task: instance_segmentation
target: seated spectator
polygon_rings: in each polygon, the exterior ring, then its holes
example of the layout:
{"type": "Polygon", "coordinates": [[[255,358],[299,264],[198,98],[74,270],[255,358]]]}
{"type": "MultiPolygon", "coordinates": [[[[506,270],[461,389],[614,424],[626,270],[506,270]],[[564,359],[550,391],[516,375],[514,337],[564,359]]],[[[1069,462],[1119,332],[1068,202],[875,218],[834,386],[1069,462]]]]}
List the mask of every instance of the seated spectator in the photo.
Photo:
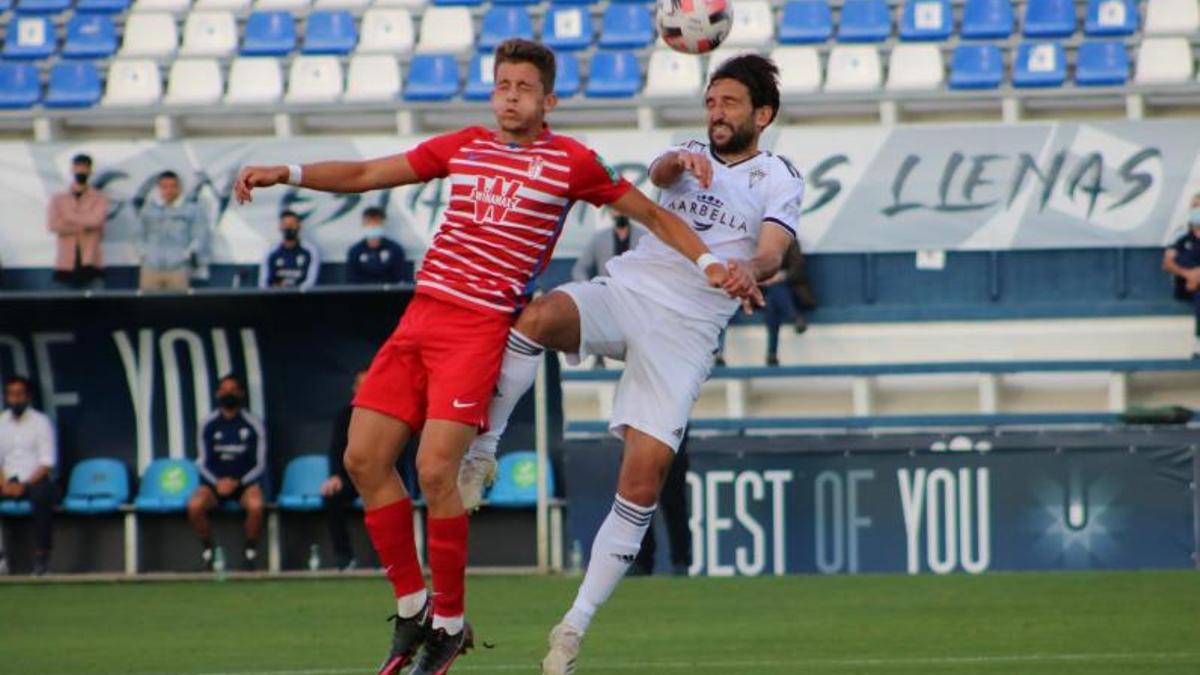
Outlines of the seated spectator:
{"type": "Polygon", "coordinates": [[[1196,338],[1193,349],[1193,358],[1200,358],[1200,192],[1193,196],[1189,213],[1187,231],[1164,252],[1163,266],[1166,271],[1173,275],[1175,282],[1175,297],[1192,305],[1196,316],[1195,333],[1196,338]]]}
{"type": "MultiPolygon", "coordinates": [[[[0,415],[0,499],[27,499],[32,503],[35,535],[34,576],[41,576],[47,572],[52,544],[52,517],[57,495],[51,473],[56,465],[57,449],[53,426],[46,415],[30,407],[32,387],[28,379],[15,375],[5,380],[3,390],[5,409],[0,415]]],[[[0,550],[0,564],[4,563],[4,552],[0,550]]]]}
{"type": "Polygon", "coordinates": [[[603,229],[596,232],[589,243],[583,248],[572,269],[572,277],[574,281],[586,281],[596,276],[606,276],[605,266],[609,260],[633,248],[644,233],[640,228],[633,227],[628,217],[621,215],[615,215],[612,229],[603,229]]]}
{"type": "Polygon", "coordinates": [[[224,500],[237,500],[245,510],[243,564],[245,570],[254,570],[258,556],[258,541],[262,528],[265,499],[261,483],[265,477],[267,466],[267,443],[265,429],[260,419],[245,409],[245,388],[236,376],[226,375],[219,381],[216,393],[217,410],[209,416],[200,429],[197,464],[202,482],[187,504],[189,523],[201,539],[203,547],[202,558],[205,569],[211,569],[216,551],[207,514],[224,500]]]}
{"type": "Polygon", "coordinates": [[[282,237],[281,243],[269,251],[261,266],[259,286],[263,288],[279,287],[288,288],[309,288],[315,285],[320,270],[320,258],[316,247],[301,240],[300,236],[301,224],[298,214],[286,209],[280,215],[279,227],[282,237]]]}
{"type": "Polygon", "coordinates": [[[795,322],[795,332],[799,334],[807,331],[807,321],[804,312],[816,305],[808,280],[804,258],[797,242],[793,240],[786,253],[781,267],[774,276],[761,284],[765,302],[764,319],[767,331],[767,343],[766,366],[778,366],[779,331],[784,322],[795,322]]]}
{"type": "Polygon", "coordinates": [[[142,264],[140,272],[139,288],[144,291],[169,290],[188,290],[193,272],[207,263],[208,219],[204,209],[199,203],[184,201],[178,175],[168,170],[158,175],[157,192],[147,200],[140,214],[141,231],[140,236],[142,264]]]}
{"type": "Polygon", "coordinates": [[[103,265],[101,242],[110,204],[101,191],[89,185],[93,162],[90,156],[80,153],[72,159],[73,182],[69,188],[53,196],[48,206],[47,227],[57,237],[57,249],[54,278],[55,282],[74,288],[81,288],[102,283],[103,265]]]}
{"type": "Polygon", "coordinates": [[[386,236],[384,226],[386,219],[385,212],[376,206],[365,209],[362,215],[363,227],[363,239],[350,248],[347,255],[347,281],[352,284],[396,284],[407,280],[404,249],[396,242],[386,236]]]}

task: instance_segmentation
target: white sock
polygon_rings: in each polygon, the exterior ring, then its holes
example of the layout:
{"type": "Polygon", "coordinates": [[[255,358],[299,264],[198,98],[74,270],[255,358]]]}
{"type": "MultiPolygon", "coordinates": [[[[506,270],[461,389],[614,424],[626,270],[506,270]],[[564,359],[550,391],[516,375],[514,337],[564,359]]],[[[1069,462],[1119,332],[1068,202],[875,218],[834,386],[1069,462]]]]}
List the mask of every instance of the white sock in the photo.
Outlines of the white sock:
{"type": "Polygon", "coordinates": [[[443,617],[435,614],[433,618],[432,625],[434,630],[441,628],[445,630],[448,635],[455,635],[462,631],[464,626],[464,617],[461,615],[454,617],[443,617]]]}
{"type": "Polygon", "coordinates": [[[469,456],[495,456],[500,439],[515,408],[523,396],[533,385],[544,348],[513,327],[509,333],[507,345],[495,391],[488,410],[489,430],[475,438],[468,451],[469,456]]]}
{"type": "Polygon", "coordinates": [[[397,614],[402,618],[410,618],[415,616],[424,609],[427,599],[427,591],[423,588],[422,590],[397,598],[397,614]]]}
{"type": "Polygon", "coordinates": [[[573,605],[564,618],[564,622],[582,633],[586,631],[595,612],[610,596],[635,559],[646,531],[651,524],[655,508],[638,506],[617,495],[612,508],[596,535],[586,573],[573,605]]]}

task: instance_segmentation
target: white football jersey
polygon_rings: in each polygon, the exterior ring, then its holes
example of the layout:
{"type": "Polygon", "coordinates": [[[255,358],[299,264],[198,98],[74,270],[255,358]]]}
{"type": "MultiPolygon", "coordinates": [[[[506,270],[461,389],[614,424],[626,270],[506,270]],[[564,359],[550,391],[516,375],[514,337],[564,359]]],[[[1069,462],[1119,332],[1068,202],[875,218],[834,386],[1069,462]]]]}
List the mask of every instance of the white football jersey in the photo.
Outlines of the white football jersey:
{"type": "MultiPolygon", "coordinates": [[[[752,258],[756,253],[760,230],[764,225],[782,227],[795,236],[804,188],[803,177],[786,159],[765,151],[729,166],[710,151],[707,143],[689,141],[664,152],[660,157],[679,149],[710,154],[714,176],[709,188],[705,190],[691,173],[685,172],[675,184],[660,191],[659,204],[688,223],[714,254],[723,260],[752,258]]],[[[723,290],[709,286],[707,279],[694,263],[649,232],[634,249],[609,261],[606,267],[610,276],[632,290],[649,296],[685,315],[725,325],[739,308],[739,302],[729,297],[723,290]]]]}

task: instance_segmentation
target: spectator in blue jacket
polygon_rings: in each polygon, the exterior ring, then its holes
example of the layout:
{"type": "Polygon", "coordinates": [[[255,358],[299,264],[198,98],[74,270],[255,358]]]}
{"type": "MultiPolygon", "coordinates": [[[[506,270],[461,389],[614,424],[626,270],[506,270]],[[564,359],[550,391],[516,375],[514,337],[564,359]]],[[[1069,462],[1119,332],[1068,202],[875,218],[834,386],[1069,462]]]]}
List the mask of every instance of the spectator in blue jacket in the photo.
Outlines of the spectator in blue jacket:
{"type": "Polygon", "coordinates": [[[317,248],[312,244],[302,241],[300,237],[301,223],[298,214],[290,210],[285,210],[280,215],[279,227],[282,237],[281,243],[269,251],[260,268],[259,286],[263,288],[279,287],[288,288],[311,288],[316,282],[320,267],[320,258],[317,248]]]}
{"type": "Polygon", "coordinates": [[[180,179],[176,173],[168,170],[158,174],[157,192],[148,199],[140,213],[140,237],[142,265],[140,272],[139,286],[142,291],[185,290],[189,288],[192,274],[207,264],[209,231],[208,218],[204,208],[199,203],[186,201],[182,194],[180,179]]]}
{"type": "Polygon", "coordinates": [[[202,560],[205,568],[211,568],[215,553],[208,513],[224,500],[237,500],[245,510],[243,565],[246,570],[254,570],[258,556],[258,541],[262,528],[265,500],[262,485],[267,469],[267,442],[265,429],[260,419],[245,409],[245,389],[238,377],[226,374],[219,382],[216,392],[217,409],[202,424],[198,433],[196,462],[202,482],[191,497],[187,507],[189,522],[203,543],[202,560]]]}
{"type": "Polygon", "coordinates": [[[385,235],[385,212],[379,207],[369,207],[362,213],[363,229],[363,239],[350,248],[347,255],[347,281],[352,284],[396,284],[407,280],[406,260],[403,248],[396,242],[385,235]]]}
{"type": "Polygon", "coordinates": [[[1195,315],[1195,340],[1192,357],[1200,359],[1200,192],[1193,195],[1188,216],[1188,224],[1186,232],[1164,251],[1163,264],[1164,269],[1173,276],[1175,285],[1175,297],[1192,305],[1195,315]]]}

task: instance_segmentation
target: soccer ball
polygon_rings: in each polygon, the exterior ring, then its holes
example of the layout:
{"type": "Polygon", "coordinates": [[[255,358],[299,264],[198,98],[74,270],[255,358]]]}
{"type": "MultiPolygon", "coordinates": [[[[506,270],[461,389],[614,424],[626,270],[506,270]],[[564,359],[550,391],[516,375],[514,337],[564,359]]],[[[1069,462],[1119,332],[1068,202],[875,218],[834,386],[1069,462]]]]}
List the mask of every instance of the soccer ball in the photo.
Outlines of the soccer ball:
{"type": "Polygon", "coordinates": [[[656,15],[657,28],[665,43],[677,51],[693,54],[706,53],[718,47],[728,35],[732,26],[733,10],[729,0],[658,0],[656,15]]]}

